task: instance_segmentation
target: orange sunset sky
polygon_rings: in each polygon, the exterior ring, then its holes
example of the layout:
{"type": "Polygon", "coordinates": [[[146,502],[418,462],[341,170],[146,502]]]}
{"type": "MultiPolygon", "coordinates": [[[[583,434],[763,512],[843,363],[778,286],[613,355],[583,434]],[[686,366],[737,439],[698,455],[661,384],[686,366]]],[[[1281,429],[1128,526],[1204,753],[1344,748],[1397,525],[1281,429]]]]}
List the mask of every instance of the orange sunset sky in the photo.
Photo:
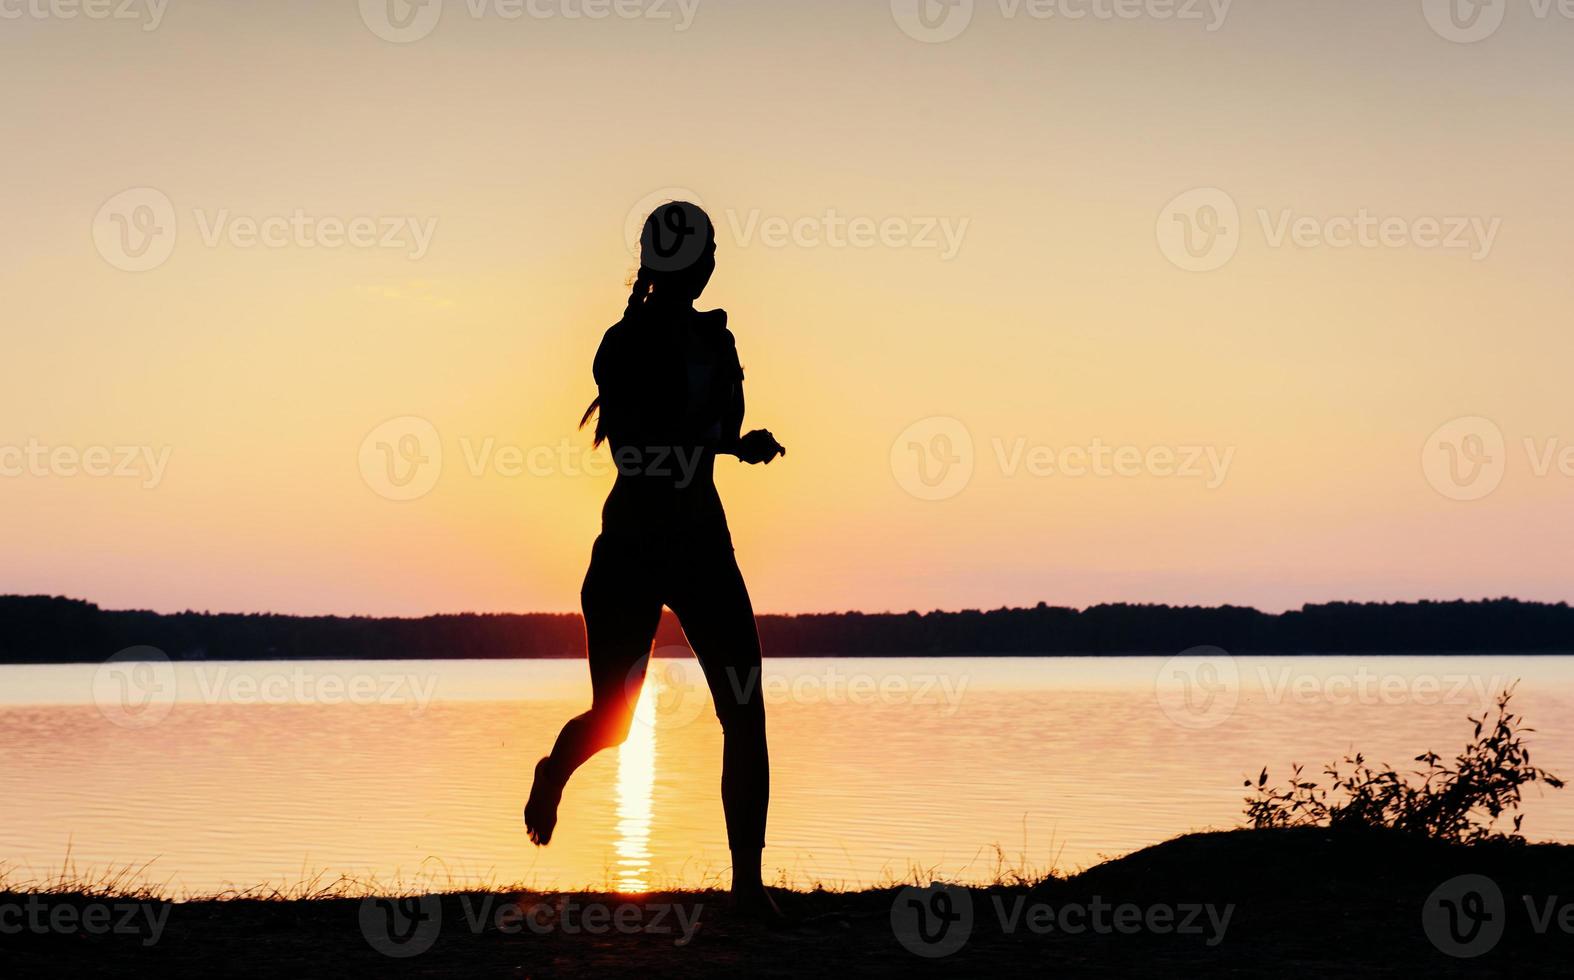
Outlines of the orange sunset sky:
{"type": "Polygon", "coordinates": [[[1014,4],[979,1],[955,38],[914,37],[899,2],[648,2],[599,20],[564,0],[512,19],[491,4],[450,1],[424,36],[389,39],[378,2],[170,3],[155,14],[144,0],[141,20],[21,15],[0,20],[0,210],[6,381],[0,388],[0,592],[70,594],[110,607],[375,614],[573,609],[610,476],[585,474],[591,356],[627,298],[629,218],[667,193],[693,194],[716,218],[719,271],[702,304],[727,308],[748,376],[749,425],[771,427],[790,455],[768,467],[719,466],[739,557],[761,612],[954,608],[1131,601],[1288,606],[1333,599],[1570,595],[1574,492],[1571,298],[1574,22],[1511,3],[1500,29],[1468,43],[1439,30],[1419,2],[1235,3],[1221,19],[1032,16],[1014,4]],[[433,467],[432,439],[443,457],[418,497],[389,486],[381,454],[415,446],[433,467]],[[1447,442],[1496,482],[1488,494],[1437,486],[1447,442]],[[1100,445],[1142,461],[1129,473],[1063,472],[1100,445]],[[953,459],[960,486],[925,486],[921,450],[953,459]],[[1200,475],[1159,472],[1193,447],[1229,464],[1200,475]]]}

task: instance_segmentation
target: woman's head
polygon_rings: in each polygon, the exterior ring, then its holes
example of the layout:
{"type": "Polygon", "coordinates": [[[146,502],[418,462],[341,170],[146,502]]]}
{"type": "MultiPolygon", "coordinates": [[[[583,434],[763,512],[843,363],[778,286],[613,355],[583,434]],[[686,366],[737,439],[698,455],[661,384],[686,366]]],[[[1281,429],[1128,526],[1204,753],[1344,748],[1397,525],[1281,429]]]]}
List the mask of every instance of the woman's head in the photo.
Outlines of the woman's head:
{"type": "MultiPolygon", "coordinates": [[[[702,209],[689,202],[676,201],[660,205],[645,220],[641,235],[641,261],[625,311],[625,320],[654,305],[687,305],[702,294],[715,270],[716,235],[712,222],[702,209]]],[[[586,410],[580,424],[582,428],[600,410],[601,400],[598,396],[586,410]]],[[[605,418],[597,417],[594,444],[599,447],[606,438],[605,418]]]]}
{"type": "Polygon", "coordinates": [[[641,262],[628,303],[627,312],[632,314],[648,302],[690,303],[701,295],[715,270],[716,239],[714,226],[704,211],[693,203],[678,201],[660,205],[647,218],[643,225],[640,242],[641,262]]]}

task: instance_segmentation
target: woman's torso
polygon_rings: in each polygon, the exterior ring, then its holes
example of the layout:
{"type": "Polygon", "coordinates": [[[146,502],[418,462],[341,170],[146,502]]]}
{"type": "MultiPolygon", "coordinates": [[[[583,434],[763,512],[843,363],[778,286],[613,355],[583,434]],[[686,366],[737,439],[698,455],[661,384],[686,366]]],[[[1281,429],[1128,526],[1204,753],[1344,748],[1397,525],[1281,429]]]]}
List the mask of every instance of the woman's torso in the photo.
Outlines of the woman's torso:
{"type": "Polygon", "coordinates": [[[714,459],[736,405],[740,403],[742,374],[724,313],[647,311],[609,328],[596,357],[595,372],[601,399],[602,431],[606,434],[618,476],[603,509],[603,532],[646,537],[729,540],[724,512],[714,484],[714,459]]]}

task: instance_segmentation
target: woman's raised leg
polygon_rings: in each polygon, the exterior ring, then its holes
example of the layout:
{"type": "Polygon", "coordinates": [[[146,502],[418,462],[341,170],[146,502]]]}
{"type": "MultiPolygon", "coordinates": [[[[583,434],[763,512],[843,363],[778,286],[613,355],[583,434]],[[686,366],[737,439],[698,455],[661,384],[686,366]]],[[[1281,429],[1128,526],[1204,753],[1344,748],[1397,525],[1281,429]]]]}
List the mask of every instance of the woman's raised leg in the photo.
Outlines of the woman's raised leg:
{"type": "Polygon", "coordinates": [[[601,538],[596,543],[581,594],[592,688],[592,706],[563,726],[550,755],[537,762],[531,794],[523,815],[532,840],[540,846],[549,843],[555,829],[562,790],[573,773],[597,752],[624,742],[643,683],[646,664],[660,619],[662,602],[641,573],[641,555],[601,538]]]}

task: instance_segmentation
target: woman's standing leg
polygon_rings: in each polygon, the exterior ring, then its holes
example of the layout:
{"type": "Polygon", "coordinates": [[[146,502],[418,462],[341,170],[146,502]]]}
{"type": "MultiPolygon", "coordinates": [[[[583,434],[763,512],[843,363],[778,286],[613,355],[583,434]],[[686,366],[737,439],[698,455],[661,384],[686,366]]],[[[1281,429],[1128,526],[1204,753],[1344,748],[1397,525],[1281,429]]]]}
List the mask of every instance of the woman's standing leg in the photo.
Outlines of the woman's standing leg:
{"type": "Polygon", "coordinates": [[[621,744],[627,737],[634,708],[643,684],[645,667],[661,615],[662,601],[642,572],[642,563],[650,560],[639,547],[598,537],[581,594],[593,695],[591,709],[565,723],[550,754],[538,762],[525,818],[532,840],[541,845],[549,844],[557,819],[557,809],[563,787],[574,772],[598,751],[621,744]]]}
{"type": "Polygon", "coordinates": [[[769,903],[761,882],[761,856],[764,844],[770,785],[764,702],[761,687],[761,649],[748,590],[729,547],[721,557],[690,560],[688,574],[681,574],[667,598],[702,666],[725,737],[721,791],[733,864],[733,891],[740,901],[769,903]]]}

